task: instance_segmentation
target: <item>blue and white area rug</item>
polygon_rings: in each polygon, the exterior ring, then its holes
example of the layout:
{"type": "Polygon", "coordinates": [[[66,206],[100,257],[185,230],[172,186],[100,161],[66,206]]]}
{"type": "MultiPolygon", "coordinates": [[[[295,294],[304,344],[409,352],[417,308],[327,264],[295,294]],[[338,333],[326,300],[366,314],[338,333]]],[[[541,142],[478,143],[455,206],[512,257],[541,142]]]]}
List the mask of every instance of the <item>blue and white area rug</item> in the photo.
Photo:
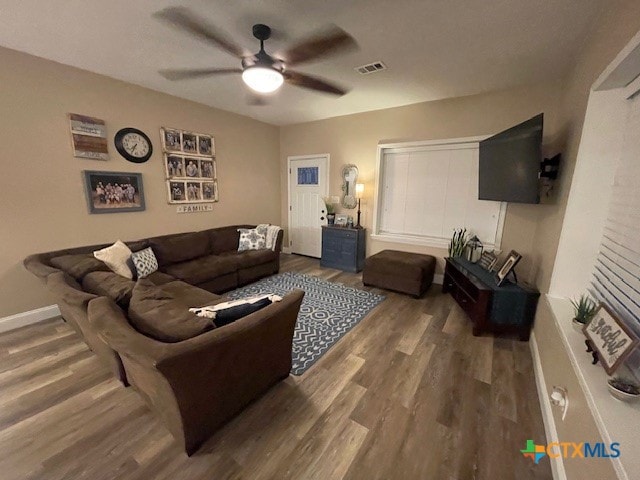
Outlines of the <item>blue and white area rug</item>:
{"type": "Polygon", "coordinates": [[[295,289],[303,289],[305,293],[298,317],[293,340],[292,367],[291,374],[300,375],[313,365],[322,355],[371,311],[376,306],[386,298],[384,296],[336,283],[332,283],[313,276],[290,272],[286,272],[272,276],[228,293],[227,296],[233,299],[245,298],[267,293],[283,296],[295,289]]]}

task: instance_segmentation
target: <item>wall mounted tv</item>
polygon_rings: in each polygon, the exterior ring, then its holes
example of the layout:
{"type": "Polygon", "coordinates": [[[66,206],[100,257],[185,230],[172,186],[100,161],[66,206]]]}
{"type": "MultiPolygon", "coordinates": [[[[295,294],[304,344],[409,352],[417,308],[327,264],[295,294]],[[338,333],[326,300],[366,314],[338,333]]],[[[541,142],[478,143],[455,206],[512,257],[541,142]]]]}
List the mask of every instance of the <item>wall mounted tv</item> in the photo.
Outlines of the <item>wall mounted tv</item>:
{"type": "Polygon", "coordinates": [[[540,202],[539,187],[539,174],[542,157],[543,113],[479,143],[479,199],[498,201],[535,204],[540,202]]]}

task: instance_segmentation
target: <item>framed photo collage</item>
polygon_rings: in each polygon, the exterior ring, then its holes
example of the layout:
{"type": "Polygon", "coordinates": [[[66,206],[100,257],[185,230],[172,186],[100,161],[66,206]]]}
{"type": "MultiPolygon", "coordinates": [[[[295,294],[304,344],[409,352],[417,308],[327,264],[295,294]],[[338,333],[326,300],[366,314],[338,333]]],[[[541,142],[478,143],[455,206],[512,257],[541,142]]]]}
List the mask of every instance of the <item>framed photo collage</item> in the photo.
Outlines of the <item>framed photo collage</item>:
{"type": "Polygon", "coordinates": [[[163,158],[167,187],[168,200],[169,204],[180,204],[214,202],[218,201],[217,171],[214,138],[210,135],[191,132],[173,128],[161,127],[161,136],[163,151],[163,158]]]}

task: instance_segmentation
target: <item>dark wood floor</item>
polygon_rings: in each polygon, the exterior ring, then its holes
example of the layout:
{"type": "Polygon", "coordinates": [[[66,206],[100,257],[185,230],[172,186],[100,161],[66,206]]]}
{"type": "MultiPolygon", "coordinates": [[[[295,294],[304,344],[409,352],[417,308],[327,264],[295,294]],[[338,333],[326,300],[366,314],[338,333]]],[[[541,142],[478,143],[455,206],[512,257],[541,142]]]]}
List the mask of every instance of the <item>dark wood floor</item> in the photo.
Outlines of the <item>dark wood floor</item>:
{"type": "MultiPolygon", "coordinates": [[[[552,478],[547,457],[537,466],[519,453],[529,437],[542,444],[544,433],[528,344],[515,340],[472,336],[470,326],[462,311],[435,285],[421,301],[385,291],[388,298],[301,377],[289,377],[227,425],[191,458],[186,457],[132,389],[120,386],[68,326],[56,319],[0,335],[0,479],[12,479],[216,479],[488,479],[495,480],[552,478]]],[[[316,260],[283,254],[283,270],[297,271],[360,287],[362,276],[321,268],[316,260]]]]}

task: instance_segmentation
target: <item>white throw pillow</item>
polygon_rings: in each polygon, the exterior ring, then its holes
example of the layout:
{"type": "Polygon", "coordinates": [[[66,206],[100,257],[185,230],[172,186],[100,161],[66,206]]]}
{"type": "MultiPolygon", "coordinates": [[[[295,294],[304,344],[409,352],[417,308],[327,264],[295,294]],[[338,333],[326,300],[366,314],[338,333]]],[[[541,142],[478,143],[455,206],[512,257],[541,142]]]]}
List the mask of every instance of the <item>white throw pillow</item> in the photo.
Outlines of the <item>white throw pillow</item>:
{"type": "Polygon", "coordinates": [[[115,273],[129,279],[133,278],[132,272],[128,264],[132,252],[122,241],[118,240],[112,245],[101,250],[93,252],[95,258],[102,261],[115,273]]]}
{"type": "Polygon", "coordinates": [[[237,229],[240,233],[238,251],[255,250],[266,249],[266,238],[264,233],[256,228],[257,229],[237,229]]]}

